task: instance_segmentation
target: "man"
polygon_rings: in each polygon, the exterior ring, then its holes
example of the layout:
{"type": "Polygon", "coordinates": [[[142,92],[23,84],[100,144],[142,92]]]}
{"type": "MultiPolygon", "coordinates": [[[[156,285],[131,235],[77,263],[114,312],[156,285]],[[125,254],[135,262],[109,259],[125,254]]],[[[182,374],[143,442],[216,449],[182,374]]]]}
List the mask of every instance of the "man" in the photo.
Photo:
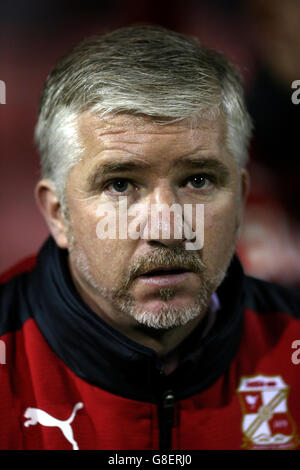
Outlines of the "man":
{"type": "Polygon", "coordinates": [[[52,234],[42,248],[33,269],[13,278],[1,287],[1,338],[5,348],[5,364],[1,364],[1,412],[0,443],[1,449],[290,449],[299,447],[300,408],[297,404],[300,382],[297,366],[292,362],[292,343],[300,337],[299,294],[246,276],[234,251],[249,185],[246,163],[251,124],[246,110],[239,76],[232,65],[221,55],[204,47],[195,40],[159,27],[139,26],[117,30],[104,36],[91,38],[76,47],[58,63],[48,78],[42,96],[35,136],[42,162],[42,178],[36,186],[36,199],[52,234]],[[164,217],[166,208],[174,208],[164,217]]]}

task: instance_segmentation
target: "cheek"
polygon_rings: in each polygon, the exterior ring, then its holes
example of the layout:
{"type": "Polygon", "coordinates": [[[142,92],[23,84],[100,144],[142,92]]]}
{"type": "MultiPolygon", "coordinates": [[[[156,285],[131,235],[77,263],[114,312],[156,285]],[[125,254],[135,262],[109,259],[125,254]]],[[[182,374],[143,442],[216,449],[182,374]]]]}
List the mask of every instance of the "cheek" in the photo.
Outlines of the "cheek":
{"type": "Polygon", "coordinates": [[[235,203],[229,198],[225,201],[219,204],[209,205],[205,205],[204,232],[203,260],[206,262],[208,267],[221,265],[228,260],[228,256],[231,255],[235,242],[237,222],[237,208],[235,203]]]}
{"type": "Polygon", "coordinates": [[[133,251],[132,240],[104,239],[99,238],[97,228],[98,224],[102,222],[104,217],[99,217],[95,208],[83,205],[80,207],[73,208],[72,215],[72,229],[78,248],[83,251],[88,261],[90,271],[94,278],[104,286],[116,285],[119,281],[121,275],[126,272],[126,268],[129,263],[132,250],[133,251]]]}

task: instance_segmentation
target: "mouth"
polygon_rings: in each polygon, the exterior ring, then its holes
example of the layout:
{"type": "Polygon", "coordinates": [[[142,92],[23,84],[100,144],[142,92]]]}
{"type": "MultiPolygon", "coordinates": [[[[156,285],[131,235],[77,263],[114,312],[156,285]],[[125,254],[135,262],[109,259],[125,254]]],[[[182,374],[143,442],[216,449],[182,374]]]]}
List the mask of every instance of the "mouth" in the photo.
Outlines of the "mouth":
{"type": "Polygon", "coordinates": [[[145,277],[164,276],[180,274],[181,274],[185,272],[190,272],[188,269],[179,267],[160,267],[146,272],[141,275],[140,277],[145,277]]]}
{"type": "Polygon", "coordinates": [[[161,287],[165,287],[181,283],[185,281],[189,278],[193,271],[188,270],[187,268],[177,267],[176,266],[172,267],[168,266],[169,267],[159,267],[155,269],[148,271],[137,277],[147,285],[151,285],[161,287]]]}

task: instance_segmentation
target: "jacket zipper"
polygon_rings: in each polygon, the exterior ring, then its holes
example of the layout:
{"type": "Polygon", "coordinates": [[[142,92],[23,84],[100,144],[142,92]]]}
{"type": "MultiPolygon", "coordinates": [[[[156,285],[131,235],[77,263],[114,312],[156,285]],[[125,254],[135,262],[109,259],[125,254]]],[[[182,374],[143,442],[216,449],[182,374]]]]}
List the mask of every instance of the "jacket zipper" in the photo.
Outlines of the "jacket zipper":
{"type": "Polygon", "coordinates": [[[172,450],[172,429],[174,426],[174,418],[175,398],[174,394],[172,390],[168,390],[164,392],[160,406],[159,418],[160,438],[160,450],[172,450]]]}

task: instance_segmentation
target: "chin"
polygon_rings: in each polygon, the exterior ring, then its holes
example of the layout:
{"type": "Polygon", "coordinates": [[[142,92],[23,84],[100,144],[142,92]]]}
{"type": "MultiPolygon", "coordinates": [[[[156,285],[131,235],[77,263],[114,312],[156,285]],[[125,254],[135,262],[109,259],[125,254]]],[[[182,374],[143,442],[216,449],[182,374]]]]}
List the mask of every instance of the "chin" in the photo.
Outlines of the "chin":
{"type": "Polygon", "coordinates": [[[139,324],[150,328],[161,329],[168,329],[185,325],[191,321],[203,315],[207,309],[207,306],[209,302],[209,297],[203,298],[202,296],[188,302],[186,299],[174,299],[170,301],[158,300],[153,300],[144,304],[140,305],[136,302],[125,301],[121,302],[118,306],[119,311],[135,320],[139,324]]]}
{"type": "Polygon", "coordinates": [[[167,310],[161,309],[159,311],[154,313],[150,311],[145,310],[141,312],[134,315],[135,320],[140,324],[149,328],[160,329],[171,329],[177,327],[183,326],[187,324],[191,321],[198,317],[200,314],[199,310],[188,309],[182,310],[177,310],[173,308],[168,307],[167,310]]]}

